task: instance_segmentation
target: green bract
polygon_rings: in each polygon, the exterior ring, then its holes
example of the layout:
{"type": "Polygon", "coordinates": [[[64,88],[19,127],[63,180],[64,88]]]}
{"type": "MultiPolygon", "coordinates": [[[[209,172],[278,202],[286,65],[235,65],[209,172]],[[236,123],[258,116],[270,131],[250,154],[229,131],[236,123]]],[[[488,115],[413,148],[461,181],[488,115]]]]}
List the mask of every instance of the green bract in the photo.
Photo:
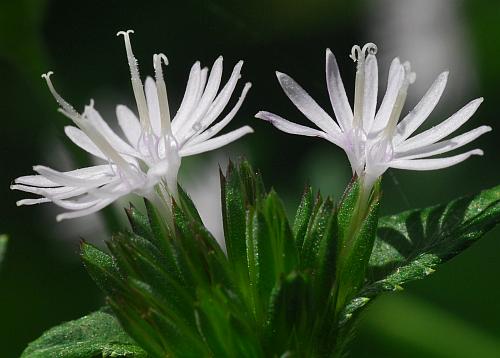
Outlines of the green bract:
{"type": "Polygon", "coordinates": [[[281,201],[274,191],[266,191],[260,175],[246,161],[237,166],[230,164],[226,174],[221,176],[223,218],[227,253],[223,251],[205,227],[188,195],[179,187],[179,200],[173,203],[174,227],[169,226],[147,201],[147,215],[132,207],[126,210],[132,229],[114,235],[108,243],[109,254],[86,243],[82,243],[82,258],[89,273],[106,295],[108,304],[116,318],[107,313],[97,313],[49,331],[27,348],[24,357],[36,357],[45,352],[52,352],[56,356],[65,349],[76,357],[92,357],[109,351],[111,344],[114,356],[140,357],[146,355],[153,357],[333,357],[343,354],[358,314],[368,301],[381,292],[397,290],[406,282],[424,277],[435,270],[437,265],[457,254],[498,223],[500,216],[500,187],[493,188],[474,197],[456,200],[447,205],[406,212],[386,218],[378,218],[380,184],[376,183],[369,198],[362,197],[359,181],[355,177],[338,203],[315,193],[310,187],[306,187],[293,224],[288,221],[281,201]],[[104,314],[108,323],[114,322],[113,329],[101,335],[94,332],[107,325],[89,319],[104,314]],[[83,332],[84,338],[80,340],[66,339],[64,332],[83,332]],[[94,333],[84,334],[90,323],[94,333]],[[118,330],[117,320],[124,331],[118,330]]]}

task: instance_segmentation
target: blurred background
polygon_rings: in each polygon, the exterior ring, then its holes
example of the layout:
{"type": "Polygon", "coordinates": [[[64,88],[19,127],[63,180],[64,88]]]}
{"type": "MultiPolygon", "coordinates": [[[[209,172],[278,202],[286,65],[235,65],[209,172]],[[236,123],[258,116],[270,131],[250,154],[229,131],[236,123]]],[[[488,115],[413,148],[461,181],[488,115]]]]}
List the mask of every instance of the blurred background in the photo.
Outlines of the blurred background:
{"type": "MultiPolygon", "coordinates": [[[[27,344],[53,325],[85,315],[103,305],[103,298],[86,273],[79,259],[79,239],[101,244],[108,234],[122,225],[124,201],[98,215],[61,223],[55,221],[56,208],[49,205],[17,208],[14,203],[25,195],[8,190],[13,178],[31,173],[32,164],[43,164],[69,170],[91,161],[68,141],[62,129],[69,121],[56,111],[57,107],[39,75],[53,69],[56,88],[79,109],[93,97],[96,107],[112,126],[116,125],[115,104],[131,104],[133,99],[122,39],[114,37],[118,30],[134,29],[133,46],[144,76],[152,73],[152,53],[165,52],[171,63],[165,71],[172,108],[179,105],[190,67],[197,59],[209,67],[220,53],[224,55],[226,79],[237,60],[244,59],[243,80],[254,84],[232,127],[250,124],[257,132],[222,150],[185,160],[181,179],[201,209],[209,211],[204,217],[210,229],[220,237],[217,212],[218,198],[218,164],[225,167],[228,157],[246,156],[263,174],[267,186],[276,188],[291,214],[296,206],[305,182],[338,199],[350,177],[349,163],[341,150],[324,141],[281,133],[271,126],[252,117],[259,110],[270,110],[303,125],[308,123],[283,94],[273,73],[276,69],[291,75],[331,114],[325,82],[323,53],[328,46],[336,55],[348,94],[353,95],[355,65],[348,57],[352,44],[377,43],[382,93],[390,61],[395,56],[411,61],[417,76],[407,102],[414,106],[441,70],[451,70],[446,93],[425,126],[438,123],[473,98],[484,96],[486,100],[462,132],[486,123],[495,129],[472,144],[484,149],[485,154],[448,169],[429,172],[388,171],[384,179],[383,213],[387,214],[440,203],[496,185],[500,179],[498,108],[500,72],[500,2],[487,0],[343,0],[255,0],[114,1],[2,0],[0,4],[0,164],[0,232],[11,236],[5,260],[0,270],[0,357],[17,357],[27,344]]],[[[368,309],[351,349],[352,357],[500,357],[500,231],[498,227],[460,256],[450,261],[427,280],[410,284],[402,294],[384,296],[368,309]]]]}

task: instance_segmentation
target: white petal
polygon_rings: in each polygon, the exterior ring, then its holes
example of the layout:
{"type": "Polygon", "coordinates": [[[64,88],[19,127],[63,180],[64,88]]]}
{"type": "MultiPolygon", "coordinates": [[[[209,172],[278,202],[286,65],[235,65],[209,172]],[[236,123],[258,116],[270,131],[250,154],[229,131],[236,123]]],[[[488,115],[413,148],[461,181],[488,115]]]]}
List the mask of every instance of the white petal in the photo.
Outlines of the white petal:
{"type": "Polygon", "coordinates": [[[480,98],[470,102],[450,117],[441,123],[405,141],[398,146],[398,151],[409,151],[438,141],[450,134],[456,130],[466,122],[475,112],[484,99],[480,98]]]}
{"type": "Polygon", "coordinates": [[[476,139],[483,134],[492,130],[492,128],[488,126],[482,126],[467,132],[463,134],[447,140],[437,143],[432,144],[425,147],[415,149],[414,151],[399,152],[397,146],[395,152],[396,156],[394,157],[397,159],[415,159],[427,157],[445,153],[454,150],[463,146],[471,142],[476,139]]]}
{"type": "Polygon", "coordinates": [[[35,205],[37,204],[51,202],[49,199],[45,198],[39,198],[37,199],[23,199],[16,202],[17,207],[18,206],[27,205],[35,205]]]}
{"type": "Polygon", "coordinates": [[[57,205],[65,209],[72,210],[81,210],[89,208],[103,200],[101,199],[92,198],[88,196],[87,196],[82,200],[58,200],[54,198],[48,197],[50,199],[57,205]]]}
{"type": "Polygon", "coordinates": [[[159,104],[156,85],[155,80],[151,77],[148,76],[145,81],[145,85],[144,85],[149,115],[150,122],[154,133],[159,137],[161,130],[161,120],[160,113],[159,104]]]}
{"type": "Polygon", "coordinates": [[[389,71],[387,89],[376,116],[372,127],[369,132],[378,132],[386,127],[393,109],[400,89],[403,84],[405,76],[405,71],[398,58],[395,58],[392,62],[389,71]]]}
{"type": "Polygon", "coordinates": [[[206,87],[195,109],[185,121],[180,126],[179,130],[174,134],[179,143],[184,142],[187,138],[188,133],[192,133],[193,126],[197,124],[206,113],[212,102],[217,94],[220,84],[222,76],[222,57],[219,57],[214,63],[211,70],[206,87]]]}
{"type": "Polygon", "coordinates": [[[363,99],[363,127],[367,133],[371,127],[374,120],[377,102],[378,86],[378,68],[376,56],[369,54],[366,59],[365,64],[364,101],[363,99]]]}
{"type": "Polygon", "coordinates": [[[111,145],[115,150],[123,154],[126,154],[130,156],[138,157],[139,155],[137,151],[119,137],[109,126],[102,118],[98,112],[91,106],[87,106],[84,113],[87,117],[90,122],[93,126],[111,145]]]}
{"type": "Polygon", "coordinates": [[[44,195],[45,193],[49,193],[52,195],[56,195],[65,194],[69,192],[75,191],[75,187],[71,187],[63,186],[47,188],[42,188],[24,185],[15,184],[10,186],[11,191],[12,190],[18,190],[23,191],[29,193],[40,195],[44,195]]]}
{"type": "Polygon", "coordinates": [[[188,80],[186,87],[185,93],[180,106],[172,122],[172,126],[174,133],[177,131],[182,123],[192,110],[195,104],[196,96],[198,89],[200,81],[200,63],[197,61],[191,68],[188,80]]]}
{"type": "Polygon", "coordinates": [[[337,138],[339,138],[341,134],[341,130],[336,122],[311,98],[303,88],[290,77],[284,73],[276,72],[276,74],[281,86],[286,94],[298,109],[310,120],[325,132],[337,138]]]}
{"type": "MultiPolygon", "coordinates": [[[[99,177],[103,175],[113,175],[113,168],[109,165],[99,165],[95,166],[87,167],[65,172],[62,173],[73,178],[88,179],[99,177]]],[[[31,175],[27,176],[23,176],[18,178],[13,181],[17,184],[21,184],[40,187],[52,187],[61,186],[62,184],[51,180],[41,175],[31,175]]]]}
{"type": "Polygon", "coordinates": [[[307,136],[326,138],[328,135],[322,131],[298,124],[289,121],[275,114],[269,112],[263,111],[259,111],[254,117],[270,122],[274,126],[280,130],[287,133],[292,134],[307,136]]]}
{"type": "Polygon", "coordinates": [[[425,120],[426,120],[437,104],[446,86],[448,76],[448,72],[442,72],[437,78],[420,101],[409,114],[404,117],[397,127],[397,132],[394,138],[395,142],[399,143],[403,141],[413,134],[425,120]]]}
{"type": "Polygon", "coordinates": [[[118,105],[116,108],[116,115],[120,126],[125,136],[131,145],[136,148],[142,131],[141,126],[139,121],[133,112],[127,107],[123,105],[118,105]]]}
{"type": "Polygon", "coordinates": [[[204,92],[207,87],[208,68],[206,67],[205,67],[201,69],[200,74],[200,82],[196,93],[195,100],[196,106],[198,105],[201,98],[204,93],[204,92]]]}
{"type": "Polygon", "coordinates": [[[461,162],[467,159],[473,155],[483,155],[483,150],[475,149],[468,152],[450,157],[445,158],[427,159],[422,159],[404,160],[404,159],[392,161],[388,164],[393,168],[413,170],[433,170],[440,169],[452,166],[461,162]]]}
{"type": "Polygon", "coordinates": [[[196,144],[209,139],[220,132],[234,117],[241,106],[245,98],[247,93],[251,87],[251,83],[246,83],[239,98],[237,102],[230,112],[220,121],[213,126],[207,129],[187,143],[191,144],[196,144]]]}
{"type": "Polygon", "coordinates": [[[69,139],[79,147],[91,154],[102,159],[107,160],[105,156],[84,132],[78,128],[73,126],[66,126],[64,129],[65,133],[69,139]]]}
{"type": "Polygon", "coordinates": [[[79,217],[88,215],[96,212],[100,210],[113,202],[116,198],[114,199],[110,199],[102,200],[97,204],[89,208],[72,212],[65,213],[57,215],[56,220],[59,221],[66,219],[76,218],[79,217]]]}
{"type": "Polygon", "coordinates": [[[182,157],[193,155],[201,153],[219,148],[236,140],[247,134],[253,133],[253,129],[249,126],[245,126],[240,128],[223,135],[213,138],[201,143],[194,145],[186,147],[180,150],[179,155],[182,157]]]}
{"type": "Polygon", "coordinates": [[[206,114],[202,119],[200,123],[201,123],[202,128],[207,128],[213,123],[225,108],[229,101],[237,83],[240,77],[240,71],[244,61],[239,61],[235,66],[232,73],[230,78],[224,87],[211,105],[206,114]]]}
{"type": "Polygon", "coordinates": [[[16,178],[14,181],[17,184],[23,184],[32,186],[43,187],[55,187],[60,186],[60,185],[40,175],[27,175],[29,176],[24,176],[16,178]]]}
{"type": "Polygon", "coordinates": [[[94,169],[88,171],[94,174],[92,174],[79,172],[70,174],[69,172],[60,172],[44,166],[36,166],[33,168],[36,172],[59,185],[78,187],[91,187],[105,184],[110,181],[112,177],[109,177],[109,166],[103,165],[105,166],[97,166],[84,169],[94,169]]]}
{"type": "Polygon", "coordinates": [[[327,48],[326,53],[326,76],[327,86],[331,103],[337,120],[344,132],[352,128],[353,115],[339,71],[338,65],[335,57],[331,51],[327,48]]]}

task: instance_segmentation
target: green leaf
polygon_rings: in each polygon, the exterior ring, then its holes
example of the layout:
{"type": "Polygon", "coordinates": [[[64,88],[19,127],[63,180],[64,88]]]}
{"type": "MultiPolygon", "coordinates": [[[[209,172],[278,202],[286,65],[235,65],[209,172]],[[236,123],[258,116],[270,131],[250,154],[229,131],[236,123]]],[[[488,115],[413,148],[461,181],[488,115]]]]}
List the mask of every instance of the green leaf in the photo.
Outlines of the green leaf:
{"type": "Polygon", "coordinates": [[[141,236],[147,239],[152,242],[154,241],[154,237],[150,222],[147,216],[143,214],[138,210],[131,204],[129,208],[125,210],[128,219],[132,230],[136,235],[141,236]]]}
{"type": "Polygon", "coordinates": [[[108,294],[116,293],[123,290],[123,285],[121,281],[121,275],[115,262],[111,256],[103,252],[92,245],[82,241],[81,246],[81,256],[84,264],[89,274],[99,287],[108,294]]]}
{"type": "Polygon", "coordinates": [[[226,176],[221,175],[222,212],[223,216],[224,234],[227,253],[229,259],[235,270],[241,274],[246,270],[246,248],[244,239],[245,235],[246,221],[246,205],[239,172],[230,161],[227,169],[226,176]]]}
{"type": "Polygon", "coordinates": [[[189,214],[190,218],[196,220],[199,224],[203,225],[203,223],[199,214],[191,198],[190,197],[183,189],[180,185],[178,185],[179,201],[180,206],[181,206],[186,213],[189,214]]]}
{"type": "Polygon", "coordinates": [[[272,290],[279,281],[282,274],[286,274],[298,269],[298,255],[292,232],[285,214],[283,206],[276,193],[273,191],[263,200],[259,200],[255,208],[249,211],[247,227],[247,249],[250,285],[254,290],[254,303],[257,309],[258,314],[263,314],[269,301],[268,298],[272,290]]]}
{"type": "Polygon", "coordinates": [[[402,289],[402,285],[410,281],[424,278],[435,271],[438,266],[458,254],[476,241],[500,222],[500,185],[491,189],[483,191],[477,195],[457,199],[445,205],[440,205],[419,210],[412,210],[380,219],[376,239],[367,274],[367,281],[360,295],[349,304],[344,312],[344,321],[350,318],[352,314],[367,303],[375,296],[384,291],[396,291],[402,289]]]}
{"type": "Polygon", "coordinates": [[[314,200],[313,191],[310,186],[306,186],[303,193],[302,198],[296,213],[295,217],[292,231],[298,248],[302,248],[303,241],[308,227],[313,210],[314,206],[314,200]]]}
{"type": "Polygon", "coordinates": [[[223,213],[224,235],[228,258],[231,263],[240,276],[244,278],[248,275],[247,268],[247,260],[245,239],[246,213],[248,207],[254,205],[258,199],[262,198],[265,194],[265,188],[259,173],[255,173],[247,161],[242,161],[237,168],[231,161],[229,164],[226,172],[226,176],[221,175],[222,215],[223,213]]]}
{"type": "MultiPolygon", "coordinates": [[[[282,356],[286,351],[290,349],[290,338],[294,333],[305,339],[311,332],[312,326],[308,326],[308,323],[313,322],[315,318],[311,313],[311,309],[313,305],[311,298],[311,287],[304,276],[296,272],[292,272],[285,277],[281,278],[270,296],[270,302],[268,310],[268,319],[265,326],[265,343],[268,356],[282,356]]],[[[294,346],[293,350],[301,349],[307,351],[306,347],[294,346]]],[[[293,352],[299,356],[299,352],[293,352]]]]}
{"type": "Polygon", "coordinates": [[[74,358],[111,357],[147,357],[146,352],[139,347],[122,329],[114,316],[105,311],[98,311],[76,320],[68,322],[53,328],[44,333],[40,338],[29,344],[21,357],[26,358],[44,358],[48,357],[55,358],[74,358]]]}

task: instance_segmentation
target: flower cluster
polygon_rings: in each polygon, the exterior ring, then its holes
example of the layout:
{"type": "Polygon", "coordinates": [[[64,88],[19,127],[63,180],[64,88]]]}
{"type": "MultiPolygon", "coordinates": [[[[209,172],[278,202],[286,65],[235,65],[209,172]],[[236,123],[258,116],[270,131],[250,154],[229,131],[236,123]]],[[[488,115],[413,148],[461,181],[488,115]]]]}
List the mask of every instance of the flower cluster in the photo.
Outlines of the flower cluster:
{"type": "Polygon", "coordinates": [[[148,77],[143,84],[140,77],[137,62],[132,51],[129,35],[133,30],[116,34],[123,35],[139,119],[127,106],[119,105],[116,109],[118,123],[125,136],[126,142],[113,131],[94,108],[93,101],[80,114],[55,91],[50,78],[51,72],[43,75],[52,94],[60,106],[60,112],[72,120],[76,126],[66,126],[65,133],[76,145],[106,163],[67,172],[60,172],[44,166],[35,166],[33,170],[39,174],[17,178],[11,188],[39,195],[41,198],[20,200],[17,205],[27,205],[45,202],[52,202],[70,211],[57,216],[58,220],[78,217],[98,211],[124,195],[132,193],[145,197],[163,209],[169,211],[170,196],[177,197],[177,177],[182,157],[193,155],[219,148],[253,131],[248,125],[222,135],[215,136],[234,118],[252,84],[246,83],[236,104],[220,121],[212,125],[218,119],[230,100],[239,79],[243,61],[236,64],[228,81],[220,90],[223,66],[220,56],[209,71],[197,62],[191,68],[183,100],[173,119],[171,118],[162,66],[169,64],[165,54],[154,54],[153,59],[155,79],[148,77]]]}
{"type": "Polygon", "coordinates": [[[378,79],[378,68],[376,56],[377,48],[372,42],[362,46],[354,46],[350,56],[357,64],[355,87],[354,108],[350,106],[335,57],[329,49],[326,50],[326,79],[328,92],[336,121],[319,106],[298,83],[286,74],[277,72],[278,81],[286,94],[298,109],[319,128],[319,130],[291,122],[273,113],[262,111],[256,114],[258,118],[268,121],[281,130],[288,133],[322,138],[342,148],[346,153],[354,173],[364,180],[365,190],[370,190],[374,182],[390,167],[394,168],[416,170],[432,170],[452,166],[466,159],[472,155],[483,155],[482,150],[476,149],[450,157],[440,158],[428,158],[456,149],[469,143],[481,135],[491,130],[490,126],[482,126],[450,139],[442,140],[463,125],[476,111],[483,99],[475,99],[441,123],[417,135],[411,136],[429,116],[437,104],[444,90],[448,76],[448,72],[441,73],[417,105],[399,122],[400,117],[406,98],[409,85],[415,81],[415,74],[411,70],[409,62],[401,63],[397,57],[392,61],[389,72],[387,90],[377,110],[378,79]]]}
{"type": "MultiPolygon", "coordinates": [[[[51,72],[43,75],[52,94],[60,105],[60,111],[77,125],[65,127],[65,134],[80,148],[102,160],[102,164],[66,172],[60,172],[44,166],[34,166],[37,175],[18,177],[10,188],[39,195],[39,198],[19,200],[18,205],[27,205],[45,202],[52,202],[70,211],[57,216],[58,220],[82,216],[98,211],[122,196],[133,193],[147,198],[169,214],[170,197],[177,197],[177,177],[182,157],[193,155],[221,147],[253,131],[248,125],[222,135],[215,136],[234,118],[252,84],[246,83],[234,107],[216,123],[230,100],[239,79],[243,61],[237,62],[229,79],[220,91],[222,72],[222,57],[217,58],[210,71],[197,62],[192,66],[182,102],[172,120],[162,68],[169,63],[165,54],[154,54],[153,59],[155,79],[148,77],[143,84],[140,77],[137,62],[133,54],[129,36],[132,31],[122,31],[117,34],[123,36],[130,70],[133,91],[137,107],[138,117],[127,106],[119,105],[116,109],[117,118],[126,140],[117,135],[95,109],[92,101],[80,114],[55,91],[50,78],[51,72]]],[[[397,57],[392,61],[389,72],[387,90],[378,107],[378,68],[376,56],[377,47],[370,42],[362,47],[352,47],[351,57],[357,64],[355,87],[354,106],[350,106],[335,57],[330,50],[326,49],[326,83],[336,121],[312,99],[302,87],[286,74],[277,72],[278,81],[286,94],[300,111],[320,129],[316,129],[291,122],[273,113],[262,111],[255,116],[269,122],[282,131],[293,134],[320,137],[342,148],[346,153],[354,173],[362,179],[365,191],[369,193],[375,181],[389,168],[420,170],[432,170],[454,165],[473,155],[482,155],[480,148],[444,158],[433,158],[465,145],[492,129],[488,126],[482,126],[450,139],[444,139],[464,124],[475,113],[483,98],[473,100],[443,122],[417,135],[413,135],[435,108],[445,88],[448,72],[441,73],[418,104],[400,121],[409,85],[416,80],[408,62],[402,63],[397,57]]]]}

